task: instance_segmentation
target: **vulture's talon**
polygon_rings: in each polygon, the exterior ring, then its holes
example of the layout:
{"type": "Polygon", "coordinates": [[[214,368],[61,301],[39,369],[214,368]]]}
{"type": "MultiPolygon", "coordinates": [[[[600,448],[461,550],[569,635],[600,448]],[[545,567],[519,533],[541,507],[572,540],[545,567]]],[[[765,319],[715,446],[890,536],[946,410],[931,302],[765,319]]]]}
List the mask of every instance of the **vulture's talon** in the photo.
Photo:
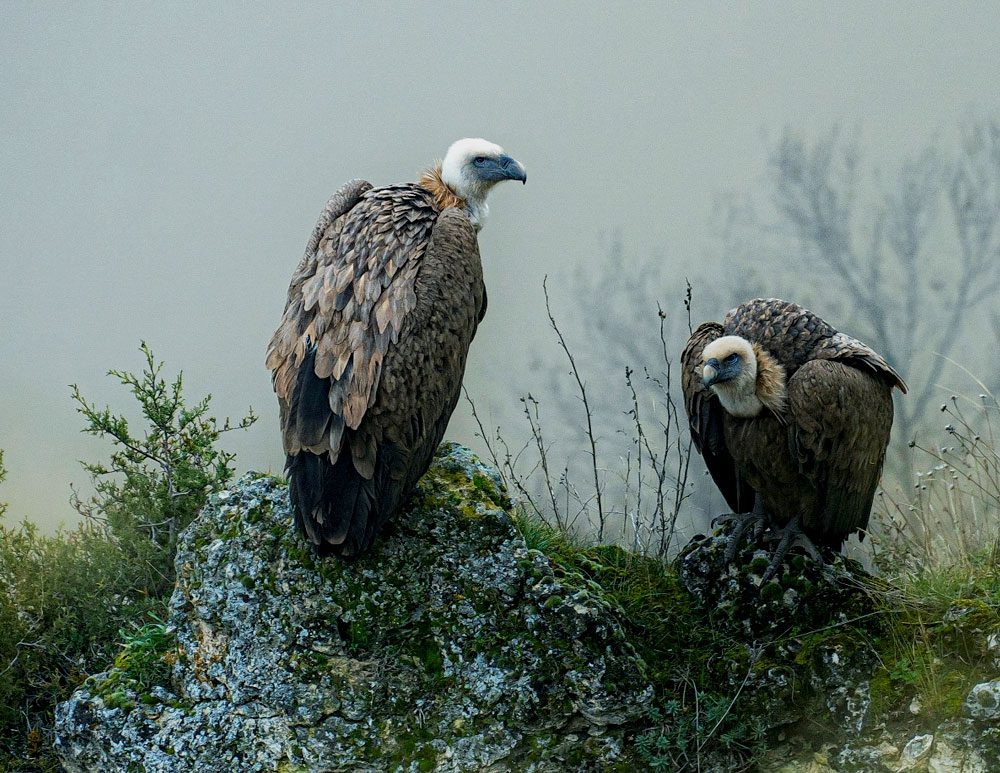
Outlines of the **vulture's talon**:
{"type": "Polygon", "coordinates": [[[752,525],[753,541],[757,540],[767,527],[768,521],[766,514],[756,509],[752,512],[740,514],[733,513],[721,515],[713,520],[713,524],[736,523],[735,528],[728,537],[724,560],[727,564],[732,563],[743,541],[744,536],[752,525]]]}
{"type": "Polygon", "coordinates": [[[724,513],[726,514],[721,514],[712,519],[710,526],[714,528],[732,521],[741,519],[743,516],[736,513],[724,513]]]}
{"type": "Polygon", "coordinates": [[[814,560],[819,563],[823,563],[823,558],[817,547],[801,528],[801,516],[797,516],[779,531],[768,536],[768,540],[777,540],[778,544],[774,551],[770,562],[762,576],[761,586],[773,579],[792,547],[799,546],[814,560]]]}

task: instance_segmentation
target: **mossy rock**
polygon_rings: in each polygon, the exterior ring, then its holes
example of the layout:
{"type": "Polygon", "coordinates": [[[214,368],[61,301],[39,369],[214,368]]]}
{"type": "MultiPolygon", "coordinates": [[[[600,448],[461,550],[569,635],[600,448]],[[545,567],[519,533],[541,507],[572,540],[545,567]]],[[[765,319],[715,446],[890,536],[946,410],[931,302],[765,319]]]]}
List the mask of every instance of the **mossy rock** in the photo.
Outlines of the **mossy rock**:
{"type": "Polygon", "coordinates": [[[284,482],[251,473],[214,498],[181,537],[168,621],[136,631],[108,671],[91,677],[57,712],[57,750],[69,771],[186,771],[655,770],[700,769],[705,773],[745,769],[757,759],[767,771],[799,754],[826,758],[832,770],[858,770],[879,755],[888,728],[899,734],[942,731],[940,748],[971,749],[990,765],[1000,765],[996,724],[972,717],[985,702],[969,703],[972,685],[994,678],[1000,639],[1000,579],[985,587],[970,584],[946,609],[911,607],[855,563],[830,553],[822,563],[794,554],[771,583],[760,583],[768,558],[764,544],[746,544],[732,563],[724,561],[727,531],[694,538],[674,565],[612,546],[584,546],[513,507],[497,474],[460,446],[445,444],[406,508],[365,557],[351,563],[319,558],[294,531],[284,482]],[[795,748],[760,758],[783,737],[795,748]],[[925,707],[916,720],[907,709],[915,694],[925,707]]]}
{"type": "Polygon", "coordinates": [[[880,584],[856,562],[829,550],[820,562],[794,549],[768,583],[761,580],[770,561],[770,546],[763,542],[743,542],[730,563],[724,560],[733,524],[727,524],[710,535],[698,535],[684,548],[676,563],[681,582],[700,605],[703,617],[734,644],[716,665],[714,678],[721,691],[741,689],[740,711],[760,717],[769,731],[807,719],[830,739],[854,737],[873,722],[871,679],[879,659],[873,643],[883,623],[876,604],[880,584]]]}
{"type": "Polygon", "coordinates": [[[583,576],[557,572],[546,555],[528,548],[510,516],[510,503],[497,474],[460,446],[444,445],[408,507],[366,557],[350,563],[317,558],[293,529],[285,485],[271,477],[249,474],[213,499],[181,538],[176,561],[177,585],[170,603],[168,667],[125,653],[109,672],[94,678],[58,709],[58,749],[68,770],[224,771],[285,770],[561,770],[627,765],[624,749],[629,728],[640,721],[654,693],[644,663],[627,640],[614,604],[583,576]],[[146,684],[158,672],[162,684],[146,684]]]}

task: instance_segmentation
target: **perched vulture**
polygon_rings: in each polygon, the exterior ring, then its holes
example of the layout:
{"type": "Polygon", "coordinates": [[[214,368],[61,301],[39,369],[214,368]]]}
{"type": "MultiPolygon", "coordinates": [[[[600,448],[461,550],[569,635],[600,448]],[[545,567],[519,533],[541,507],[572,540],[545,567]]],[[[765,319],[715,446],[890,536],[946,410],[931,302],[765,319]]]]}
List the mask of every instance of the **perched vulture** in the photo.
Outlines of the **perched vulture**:
{"type": "Polygon", "coordinates": [[[486,196],[500,180],[526,180],[525,168],[496,145],[481,139],[462,139],[450,146],[443,162],[424,173],[419,182],[377,187],[359,179],[347,183],[328,201],[290,283],[284,315],[269,344],[266,361],[278,399],[292,506],[297,526],[320,551],[351,558],[365,551],[386,521],[405,500],[428,467],[459,397],[468,350],[487,304],[477,238],[488,213],[486,196]]]}
{"type": "Polygon", "coordinates": [[[731,560],[746,529],[752,525],[758,537],[765,527],[779,527],[778,546],[766,575],[772,575],[793,543],[798,542],[816,555],[815,544],[839,549],[849,534],[866,528],[875,491],[879,481],[893,417],[892,387],[907,391],[901,376],[878,354],[860,341],[839,332],[819,317],[796,304],[775,299],[755,299],[730,310],[722,323],[706,322],[691,335],[682,355],[682,385],[693,441],[732,511],[737,524],[726,555],[731,560]]]}

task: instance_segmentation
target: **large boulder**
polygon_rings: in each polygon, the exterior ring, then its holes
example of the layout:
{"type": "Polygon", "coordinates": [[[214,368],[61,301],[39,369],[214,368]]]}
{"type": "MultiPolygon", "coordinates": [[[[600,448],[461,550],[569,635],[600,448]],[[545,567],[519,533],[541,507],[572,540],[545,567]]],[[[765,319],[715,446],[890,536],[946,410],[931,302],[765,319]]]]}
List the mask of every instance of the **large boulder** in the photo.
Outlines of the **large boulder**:
{"type": "Polygon", "coordinates": [[[177,581],[167,620],[135,631],[110,669],[92,677],[57,710],[57,751],[69,771],[418,771],[741,770],[756,761],[764,771],[982,771],[1000,769],[1000,692],[994,666],[994,607],[972,602],[941,620],[941,636],[963,642],[962,653],[981,651],[973,669],[938,690],[936,710],[919,709],[900,646],[914,631],[890,589],[853,562],[830,553],[822,563],[794,553],[771,581],[762,582],[771,546],[751,539],[727,562],[728,530],[694,537],[673,565],[611,546],[585,546],[530,519],[515,519],[497,474],[460,446],[445,445],[407,508],[366,557],[352,563],[318,558],[293,529],[285,484],[272,477],[250,474],[214,498],[181,538],[176,561],[177,581]]]}
{"type": "Polygon", "coordinates": [[[176,560],[177,578],[166,629],[131,642],[110,670],[89,679],[57,712],[57,749],[68,771],[95,771],[452,770],[571,770],[612,765],[621,758],[625,727],[644,712],[653,695],[644,667],[598,589],[559,580],[544,555],[528,548],[512,521],[498,476],[461,446],[444,446],[411,505],[369,555],[353,563],[317,558],[293,528],[285,484],[272,477],[250,474],[214,498],[181,538],[176,560]]]}

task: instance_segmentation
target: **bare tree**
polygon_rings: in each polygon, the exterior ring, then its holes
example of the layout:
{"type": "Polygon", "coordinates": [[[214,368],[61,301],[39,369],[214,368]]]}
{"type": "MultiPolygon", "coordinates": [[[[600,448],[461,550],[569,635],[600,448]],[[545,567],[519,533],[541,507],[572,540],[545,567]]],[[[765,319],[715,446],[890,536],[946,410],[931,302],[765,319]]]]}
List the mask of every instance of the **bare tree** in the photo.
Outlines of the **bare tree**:
{"type": "MultiPolygon", "coordinates": [[[[902,163],[891,177],[883,181],[875,169],[864,175],[857,146],[834,131],[812,144],[788,132],[769,153],[769,178],[773,211],[763,217],[749,201],[731,204],[725,218],[728,252],[734,263],[746,262],[748,249],[756,251],[753,262],[790,273],[781,284],[809,284],[823,314],[835,312],[838,325],[870,343],[907,377],[912,394],[897,400],[896,438],[910,441],[930,411],[946,363],[956,356],[964,335],[996,336],[1000,330],[996,293],[1000,290],[1000,124],[989,121],[965,126],[957,152],[949,156],[933,145],[902,163]]],[[[967,362],[973,370],[989,368],[984,377],[996,385],[1000,376],[989,362],[967,362]]]]}
{"type": "MultiPolygon", "coordinates": [[[[905,445],[938,414],[936,394],[949,359],[959,361],[996,392],[1000,373],[982,354],[994,348],[981,346],[984,337],[1000,342],[1000,124],[988,121],[971,124],[962,131],[957,149],[948,154],[935,142],[884,174],[864,160],[856,144],[835,130],[811,142],[788,132],[768,150],[765,185],[743,199],[730,195],[715,214],[720,246],[719,263],[678,261],[655,251],[643,259],[629,253],[618,236],[606,240],[603,260],[581,271],[569,288],[568,330],[573,331],[575,361],[569,375],[562,357],[540,357],[534,370],[549,374],[543,397],[536,382],[530,386],[549,412],[555,410],[561,421],[548,427],[546,449],[558,448],[560,483],[567,502],[568,481],[592,477],[607,501],[623,501],[627,512],[641,504],[621,495],[646,490],[633,469],[645,454],[630,417],[659,410],[676,433],[687,438],[686,419],[662,409],[668,403],[681,404],[676,384],[658,377],[680,352],[689,332],[683,301],[688,277],[694,286],[698,310],[694,320],[720,319],[726,310],[752,297],[782,297],[800,302],[879,350],[907,379],[911,393],[897,401],[892,472],[900,480],[910,480],[912,458],[905,445]],[[572,431],[582,426],[580,388],[586,385],[589,434],[572,431]],[[597,471],[592,441],[596,438],[604,461],[597,471]],[[611,470],[616,459],[624,474],[611,470]]],[[[721,512],[722,502],[697,457],[685,478],[685,522],[721,512]]],[[[567,300],[562,292],[553,301],[567,300]]]]}

